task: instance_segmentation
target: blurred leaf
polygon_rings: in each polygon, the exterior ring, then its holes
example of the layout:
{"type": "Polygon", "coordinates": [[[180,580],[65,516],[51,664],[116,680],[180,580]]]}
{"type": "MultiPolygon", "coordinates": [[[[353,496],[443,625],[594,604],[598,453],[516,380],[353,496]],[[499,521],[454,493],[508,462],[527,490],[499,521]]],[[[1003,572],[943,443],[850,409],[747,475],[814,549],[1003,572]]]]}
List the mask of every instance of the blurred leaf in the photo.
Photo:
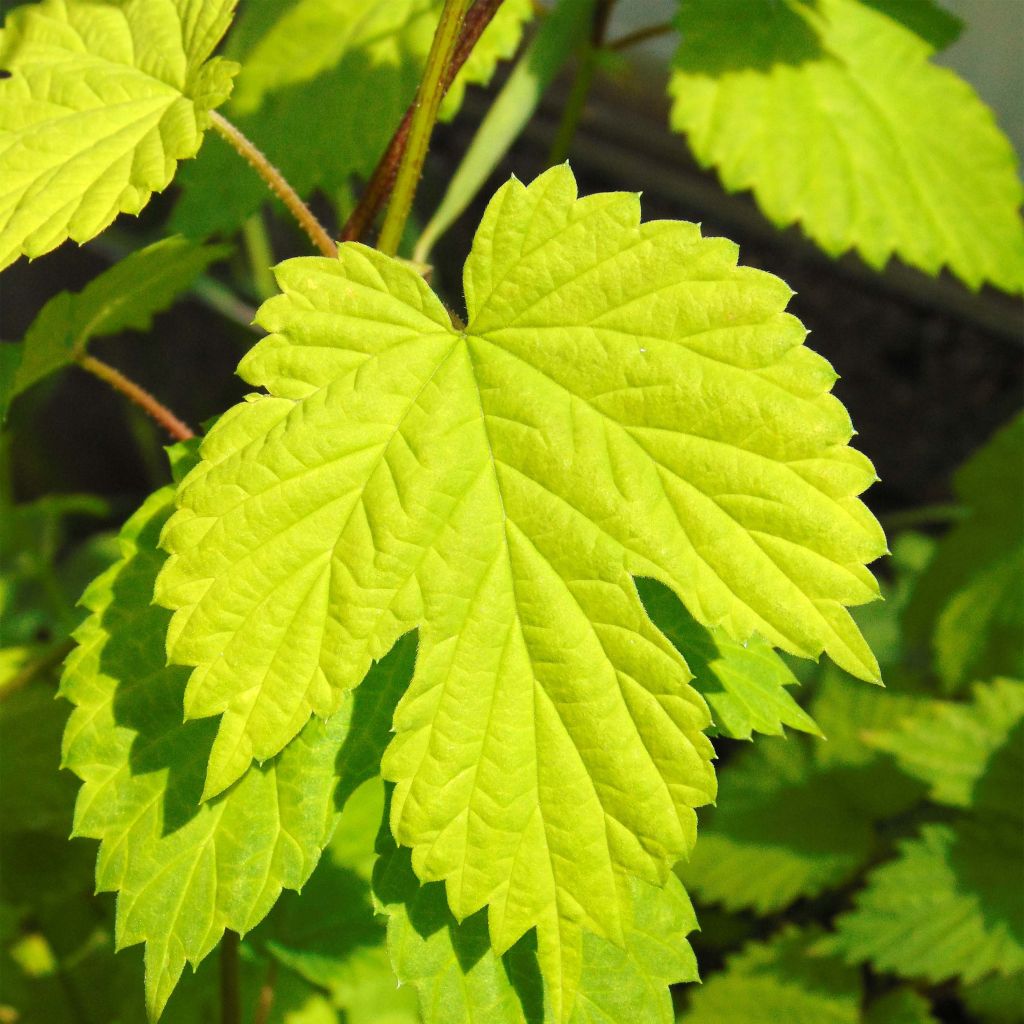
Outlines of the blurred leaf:
{"type": "MultiPolygon", "coordinates": [[[[1019,214],[1022,193],[1014,150],[972,88],[947,69],[931,63],[934,46],[899,22],[906,5],[885,5],[897,18],[856,0],[681,0],[678,26],[683,36],[671,76],[672,128],[684,132],[700,164],[715,167],[728,191],[751,189],[766,216],[779,227],[796,223],[831,256],[855,249],[871,267],[881,268],[893,254],[932,275],[947,267],[974,289],[988,282],[1013,293],[1024,289],[1024,231],[1019,214]]],[[[934,39],[934,14],[920,6],[914,23],[934,39]]]]}
{"type": "Polygon", "coordinates": [[[801,897],[812,897],[844,883],[867,861],[873,845],[873,831],[869,817],[849,802],[830,771],[816,765],[806,743],[795,739],[762,741],[719,770],[719,802],[713,810],[702,812],[698,842],[689,860],[676,868],[685,885],[703,901],[719,903],[731,910],[749,908],[763,915],[781,910],[801,897]]]}
{"type": "Polygon", "coordinates": [[[988,685],[977,684],[971,704],[935,701],[920,705],[911,716],[903,719],[896,730],[872,733],[867,737],[871,745],[891,753],[905,771],[929,785],[932,800],[950,805],[1010,814],[1021,814],[1019,782],[1024,779],[1024,747],[1019,726],[1024,718],[1024,683],[1000,679],[988,685]],[[1008,784],[1000,785],[992,779],[991,768],[997,753],[1003,750],[1003,757],[1016,753],[1018,763],[1005,770],[1008,784]],[[978,785],[984,778],[988,785],[978,785]]]}
{"type": "Polygon", "coordinates": [[[1024,1004],[1024,972],[1006,976],[992,975],[972,985],[962,986],[960,993],[963,1001],[972,1014],[987,1024],[1020,1024],[1021,1008],[1024,1004]]]}
{"type": "Polygon", "coordinates": [[[1024,832],[1020,822],[989,816],[982,818],[963,818],[954,825],[934,824],[923,826],[919,837],[899,843],[899,856],[869,875],[867,887],[856,896],[855,909],[837,918],[837,934],[829,939],[825,948],[843,955],[852,963],[868,961],[878,970],[937,983],[958,976],[969,984],[994,971],[1006,974],[1024,969],[1024,888],[1021,884],[1020,867],[1024,859],[1024,832]]]}
{"type": "Polygon", "coordinates": [[[936,50],[944,49],[957,40],[965,26],[960,19],[933,0],[859,0],[901,23],[928,43],[936,50]]]}
{"type": "Polygon", "coordinates": [[[930,1002],[911,988],[900,988],[892,991],[871,1003],[863,1019],[863,1024],[937,1024],[937,1019],[932,1015],[930,1002]]]}
{"type": "Polygon", "coordinates": [[[723,631],[703,627],[689,613],[671,590],[655,580],[640,577],[635,584],[650,618],[683,655],[693,676],[692,685],[700,691],[710,705],[717,732],[732,739],[750,739],[754,731],[768,735],[782,735],[786,726],[817,735],[822,735],[813,719],[797,704],[786,688],[798,684],[795,676],[770,645],[756,636],[742,644],[730,639],[723,631]]]}
{"type": "Polygon", "coordinates": [[[727,960],[724,970],[709,977],[701,987],[691,989],[691,1006],[680,1018],[683,1024],[848,1024],[860,1024],[860,983],[857,972],[833,958],[813,955],[809,949],[817,933],[787,928],[766,942],[750,944],[727,960]]]}
{"type": "MultiPolygon", "coordinates": [[[[286,6],[258,40],[248,29],[239,46],[242,64],[230,110],[233,122],[264,151],[302,197],[319,188],[331,193],[346,185],[353,174],[367,179],[415,95],[441,8],[441,0],[301,0],[286,6]]],[[[171,218],[175,228],[193,237],[233,231],[270,197],[262,180],[241,165],[237,154],[216,137],[181,174],[182,196],[171,218]]],[[[443,109],[453,115],[467,83],[488,81],[498,61],[515,49],[524,21],[533,14],[530,0],[505,0],[452,89],[443,109]]]]}
{"type": "Polygon", "coordinates": [[[967,511],[967,517],[944,537],[913,593],[904,618],[908,642],[932,646],[939,675],[951,692],[968,682],[998,675],[1024,677],[1024,426],[1024,413],[1000,430],[955,474],[954,489],[967,511]]]}
{"type": "Polygon", "coordinates": [[[179,237],[171,237],[134,252],[99,275],[79,293],[62,291],[43,306],[20,343],[8,346],[7,358],[16,366],[10,385],[3,391],[6,401],[0,403],[0,421],[6,416],[8,402],[34,384],[67,365],[83,353],[93,338],[126,330],[146,331],[151,325],[153,315],[169,307],[211,263],[223,258],[230,250],[227,246],[200,246],[179,237]]]}

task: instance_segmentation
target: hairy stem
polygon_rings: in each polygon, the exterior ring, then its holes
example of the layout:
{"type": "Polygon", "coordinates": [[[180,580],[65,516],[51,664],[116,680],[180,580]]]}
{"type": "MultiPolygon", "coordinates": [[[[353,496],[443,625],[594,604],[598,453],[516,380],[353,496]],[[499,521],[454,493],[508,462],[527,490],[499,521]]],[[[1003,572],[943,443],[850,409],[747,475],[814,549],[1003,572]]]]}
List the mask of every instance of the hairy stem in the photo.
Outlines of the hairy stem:
{"type": "MultiPolygon", "coordinates": [[[[415,100],[407,110],[373,172],[358,204],[347,220],[341,232],[341,241],[358,241],[364,238],[392,191],[396,177],[408,140],[409,132],[416,106],[415,100]]],[[[476,0],[465,17],[456,47],[443,75],[442,99],[473,50],[478,40],[497,12],[503,0],[476,0]]]]}
{"type": "Polygon", "coordinates": [[[214,127],[225,140],[248,162],[276,196],[280,199],[321,253],[332,258],[337,256],[336,246],[324,227],[280,172],[254,144],[236,127],[219,113],[214,110],[210,115],[214,127]]]}
{"type": "Polygon", "coordinates": [[[678,31],[672,20],[648,26],[630,33],[608,43],[608,48],[614,51],[621,51],[655,38],[678,31]]]}
{"type": "Polygon", "coordinates": [[[585,108],[587,98],[597,66],[599,52],[603,46],[607,26],[614,0],[598,0],[593,9],[590,37],[581,49],[577,70],[558,131],[552,145],[548,160],[549,165],[561,163],[567,158],[577,129],[585,108]]]}
{"type": "Polygon", "coordinates": [[[417,96],[409,128],[407,142],[398,167],[391,199],[378,242],[378,249],[392,256],[397,252],[418,184],[443,95],[446,70],[454,54],[462,25],[471,0],[445,0],[417,96]]]}
{"type": "Polygon", "coordinates": [[[78,365],[122,393],[141,408],[176,440],[185,441],[195,437],[194,431],[151,394],[110,365],[86,353],[82,353],[75,358],[78,365]]]}
{"type": "Polygon", "coordinates": [[[225,930],[221,943],[220,956],[220,976],[221,1024],[241,1024],[239,934],[231,930],[225,930]]]}

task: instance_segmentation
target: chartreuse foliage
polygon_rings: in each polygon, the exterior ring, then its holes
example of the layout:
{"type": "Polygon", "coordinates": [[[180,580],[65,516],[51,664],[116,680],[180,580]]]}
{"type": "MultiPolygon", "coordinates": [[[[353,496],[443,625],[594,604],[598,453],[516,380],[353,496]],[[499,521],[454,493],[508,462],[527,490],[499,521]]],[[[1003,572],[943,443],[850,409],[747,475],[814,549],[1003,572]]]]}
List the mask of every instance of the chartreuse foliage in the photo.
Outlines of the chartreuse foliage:
{"type": "Polygon", "coordinates": [[[140,331],[149,329],[153,315],[169,307],[208,265],[229,252],[224,246],[198,246],[180,237],[171,237],[137,250],[94,279],[79,293],[62,291],[43,306],[21,342],[3,347],[10,362],[8,371],[0,381],[0,419],[5,415],[10,400],[34,384],[67,365],[84,353],[93,338],[129,329],[140,331]]]}
{"type": "MultiPolygon", "coordinates": [[[[117,943],[120,948],[145,941],[147,1003],[152,1014],[160,1012],[187,962],[197,964],[217,943],[226,927],[245,933],[264,917],[284,887],[299,889],[308,878],[335,825],[335,787],[352,788],[377,766],[367,769],[366,725],[350,732],[351,701],[327,722],[311,721],[281,755],[250,771],[227,794],[201,804],[203,777],[215,729],[207,722],[182,723],[182,696],[188,672],[166,664],[164,642],[169,613],[150,604],[155,576],[165,557],[156,546],[158,534],[173,505],[173,487],[156,492],[128,522],[121,533],[122,558],[91,585],[83,600],[91,615],[75,634],[79,644],[67,663],[60,691],[76,705],[64,737],[64,763],[84,781],[75,809],[75,834],[102,840],[96,876],[98,890],[118,892],[117,943]]],[[[401,670],[411,651],[406,643],[370,674],[365,698],[379,694],[401,670]]]]}
{"type": "Polygon", "coordinates": [[[0,81],[0,270],[21,255],[39,256],[69,238],[82,243],[105,229],[120,212],[139,213],[152,193],[168,186],[179,161],[196,155],[212,110],[228,97],[236,64],[210,55],[229,25],[236,0],[45,0],[14,9],[0,34],[0,69],[11,73],[0,81]]]}
{"type": "MultiPolygon", "coordinates": [[[[930,61],[935,44],[918,33],[927,6],[842,0],[681,0],[678,21],[683,37],[671,77],[672,127],[684,132],[699,162],[716,168],[728,190],[751,189],[765,214],[780,227],[796,223],[831,255],[854,249],[871,265],[879,268],[893,255],[932,274],[947,266],[974,289],[988,282],[1010,291],[1024,290],[1024,231],[1019,214],[1022,191],[1012,147],[968,84],[930,61]],[[913,19],[905,18],[909,6],[918,7],[913,19]]],[[[935,38],[933,16],[922,29],[935,38]]],[[[949,37],[940,25],[938,42],[949,37]]]]}
{"type": "MultiPolygon", "coordinates": [[[[442,5],[442,0],[302,0],[245,12],[237,39],[228,38],[228,52],[242,63],[230,109],[233,121],[265,151],[302,196],[319,186],[333,196],[347,187],[351,175],[369,176],[407,106],[413,101],[442,5]]],[[[185,193],[172,218],[177,229],[191,235],[208,235],[215,230],[232,230],[267,199],[266,189],[254,175],[236,176],[237,156],[217,140],[182,175],[185,193]]],[[[512,55],[532,9],[531,0],[505,0],[449,91],[441,114],[454,115],[467,85],[488,82],[499,60],[512,55]]]]}
{"type": "Polygon", "coordinates": [[[848,447],[850,419],[828,391],[836,375],[803,345],[804,329],[784,311],[790,289],[765,273],[736,267],[736,247],[680,222],[640,223],[637,196],[615,193],[577,200],[572,173],[563,165],[526,187],[514,180],[500,190],[485,214],[464,273],[469,325],[454,328],[445,308],[410,268],[359,245],[342,246],[338,259],[289,260],[277,271],[283,295],[265,304],[258,319],[272,334],[248,354],[239,372],[269,390],[227,413],[202,444],[203,461],[183,482],[162,542],[172,555],[157,583],[157,600],[176,611],[167,638],[173,661],[195,666],[184,698],[188,718],[220,716],[203,794],[211,799],[287,745],[313,714],[327,717],[403,632],[420,627],[416,674],[398,709],[382,773],[396,783],[390,825],[422,881],[445,880],[450,907],[460,920],[487,906],[490,941],[499,956],[534,926],[545,990],[557,1020],[573,1013],[587,932],[621,945],[636,911],[633,886],[660,884],[693,843],[694,808],[714,795],[706,710],[681,656],[648,621],[629,574],[658,577],[671,586],[699,621],[739,640],[754,632],[800,655],[826,652],[856,675],[876,677],[875,662],[843,605],[871,600],[878,591],[864,564],[885,548],[881,532],[856,495],[875,478],[869,462],[848,447]]]}

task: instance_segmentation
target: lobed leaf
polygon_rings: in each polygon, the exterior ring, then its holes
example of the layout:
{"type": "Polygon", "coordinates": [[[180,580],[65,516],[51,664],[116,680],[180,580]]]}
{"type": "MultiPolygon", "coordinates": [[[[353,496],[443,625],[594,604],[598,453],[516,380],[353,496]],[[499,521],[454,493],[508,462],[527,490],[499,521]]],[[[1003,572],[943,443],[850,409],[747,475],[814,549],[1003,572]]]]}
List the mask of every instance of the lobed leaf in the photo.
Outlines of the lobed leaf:
{"type": "Polygon", "coordinates": [[[711,813],[702,816],[700,841],[688,861],[676,868],[685,885],[703,901],[720,904],[730,910],[750,909],[763,916],[780,911],[800,898],[813,898],[848,881],[869,858],[873,845],[872,819],[850,800],[840,781],[841,769],[826,770],[816,765],[805,744],[796,740],[763,742],[728,765],[720,774],[721,801],[711,813]]]}
{"type": "MultiPolygon", "coordinates": [[[[101,840],[96,879],[99,891],[118,891],[117,947],[145,942],[147,1006],[154,1017],[162,1010],[187,961],[195,965],[213,949],[226,927],[245,933],[263,918],[284,888],[298,889],[306,882],[333,830],[338,764],[345,766],[351,704],[327,722],[311,721],[280,756],[252,768],[227,794],[201,805],[199,799],[214,729],[211,722],[182,722],[182,696],[188,672],[166,665],[164,639],[170,614],[150,603],[154,580],[165,556],[155,547],[159,531],[173,506],[173,487],[153,494],[122,530],[122,560],[97,579],[82,599],[92,614],[75,634],[79,644],[68,660],[60,691],[75,704],[64,738],[64,764],[83,780],[75,811],[75,834],[101,840]]],[[[379,668],[374,678],[383,679],[403,651],[399,647],[390,661],[379,668]]],[[[375,692],[372,678],[367,681],[366,698],[375,692]]]]}
{"type": "Polygon", "coordinates": [[[850,419],[828,390],[836,375],[804,346],[801,324],[783,312],[790,290],[770,275],[736,266],[736,247],[679,222],[640,223],[637,196],[613,193],[578,200],[572,173],[562,165],[526,187],[514,180],[500,190],[484,217],[465,271],[469,327],[456,330],[439,300],[409,267],[359,245],[343,245],[337,260],[306,257],[278,268],[283,294],[263,306],[259,321],[272,333],[243,360],[241,375],[270,391],[228,412],[203,443],[203,461],[184,481],[162,542],[171,554],[156,597],[175,612],[168,637],[171,658],[194,667],[184,701],[189,718],[221,717],[204,791],[209,798],[289,742],[312,714],[328,716],[400,634],[421,628],[414,682],[399,705],[382,773],[396,784],[391,827],[424,881],[445,879],[452,909],[460,919],[488,905],[491,940],[500,954],[533,926],[559,1020],[572,1012],[583,932],[620,940],[626,878],[660,885],[693,842],[694,811],[714,793],[707,711],[680,656],[647,619],[630,575],[647,575],[668,582],[698,620],[741,640],[753,633],[805,656],[825,651],[852,671],[872,679],[878,668],[843,605],[871,600],[878,589],[863,564],[885,548],[880,528],[855,496],[875,478],[868,461],[848,448],[850,419]]]}
{"type": "Polygon", "coordinates": [[[1012,782],[1024,777],[1024,747],[1017,741],[1024,738],[1020,725],[1024,716],[1024,683],[999,678],[989,685],[976,685],[972,704],[933,701],[920,706],[913,715],[902,720],[897,729],[872,733],[867,740],[875,747],[889,752],[906,772],[929,785],[931,798],[939,803],[1010,815],[1019,814],[1019,795],[1012,782]],[[1015,753],[1017,763],[1000,769],[999,764],[1015,753]],[[992,774],[995,769],[1005,774],[1008,785],[992,774]]]}
{"type": "Polygon", "coordinates": [[[653,580],[637,579],[636,584],[645,608],[652,621],[682,654],[694,676],[691,684],[701,692],[710,707],[717,733],[732,739],[751,739],[754,731],[767,735],[783,735],[785,726],[821,736],[813,719],[796,702],[785,688],[797,685],[797,678],[770,645],[755,635],[741,644],[719,631],[706,629],[697,622],[669,589],[653,580]]]}
{"type": "Polygon", "coordinates": [[[178,237],[171,237],[135,251],[97,277],[78,293],[63,291],[48,301],[36,316],[22,342],[4,347],[12,363],[4,372],[11,382],[0,394],[0,420],[5,416],[10,400],[39,381],[67,365],[84,352],[92,338],[117,333],[126,329],[141,331],[149,329],[153,315],[169,307],[210,264],[222,258],[230,250],[223,246],[200,246],[178,237]]]}
{"type": "Polygon", "coordinates": [[[948,70],[930,62],[934,46],[902,23],[906,6],[845,0],[682,0],[677,24],[684,36],[671,76],[672,127],[685,133],[700,164],[715,167],[728,191],[751,189],[766,216],[780,227],[796,223],[831,256],[854,249],[872,266],[880,269],[893,254],[932,275],[947,267],[974,289],[988,282],[1013,293],[1024,289],[1024,230],[1019,213],[1022,193],[1014,150],[972,88],[948,70]],[[746,31],[734,31],[741,20],[746,31]]]}
{"type": "Polygon", "coordinates": [[[728,959],[724,970],[713,975],[701,986],[692,990],[690,1009],[681,1015],[680,1024],[776,1024],[781,1021],[821,1024],[859,1024],[860,982],[855,971],[833,958],[813,954],[810,949],[816,933],[788,927],[766,942],[751,943],[728,959]]]}
{"type": "Polygon", "coordinates": [[[236,65],[210,55],[229,25],[236,0],[45,0],[13,9],[0,33],[0,69],[11,73],[0,81],[0,178],[5,184],[0,201],[0,270],[23,254],[35,258],[70,238],[81,243],[102,232],[120,212],[138,214],[153,193],[169,185],[178,162],[196,155],[213,109],[227,99],[236,65]]]}
{"type": "Polygon", "coordinates": [[[1024,968],[1024,891],[1019,884],[1019,872],[1024,853],[1024,830],[1019,817],[1015,820],[988,816],[976,819],[964,818],[954,826],[939,824],[925,825],[918,837],[901,843],[899,857],[876,870],[869,878],[867,887],[857,895],[855,909],[837,919],[837,934],[829,945],[851,962],[869,961],[878,970],[937,983],[958,976],[967,984],[977,981],[993,971],[1008,975],[1024,968]]]}

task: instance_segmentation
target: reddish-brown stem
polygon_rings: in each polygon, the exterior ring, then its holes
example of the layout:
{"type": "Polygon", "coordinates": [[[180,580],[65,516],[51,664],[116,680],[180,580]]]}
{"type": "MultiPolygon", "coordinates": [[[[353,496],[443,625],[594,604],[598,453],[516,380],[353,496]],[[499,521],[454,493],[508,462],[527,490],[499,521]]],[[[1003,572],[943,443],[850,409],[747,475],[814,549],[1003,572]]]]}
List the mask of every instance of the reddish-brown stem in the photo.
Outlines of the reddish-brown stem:
{"type": "Polygon", "coordinates": [[[185,441],[195,437],[194,431],[147,391],[110,365],[90,355],[84,353],[76,357],[77,364],[123,394],[141,408],[176,440],[185,441]]]}
{"type": "MultiPolygon", "coordinates": [[[[407,143],[411,124],[416,105],[415,100],[407,110],[373,172],[356,208],[352,211],[341,232],[341,241],[359,241],[365,236],[390,196],[407,143]]],[[[493,18],[503,0],[476,0],[464,19],[460,35],[451,59],[446,68],[443,83],[443,95],[447,92],[458,73],[469,57],[481,35],[493,18]]]]}
{"type": "Polygon", "coordinates": [[[677,31],[675,24],[671,20],[642,28],[630,33],[608,43],[608,48],[614,51],[620,51],[661,36],[677,31]]]}
{"type": "Polygon", "coordinates": [[[214,110],[210,115],[214,128],[251,166],[286,207],[320,252],[329,257],[337,257],[337,248],[324,227],[277,168],[269,161],[265,154],[248,139],[238,128],[214,110]]]}

